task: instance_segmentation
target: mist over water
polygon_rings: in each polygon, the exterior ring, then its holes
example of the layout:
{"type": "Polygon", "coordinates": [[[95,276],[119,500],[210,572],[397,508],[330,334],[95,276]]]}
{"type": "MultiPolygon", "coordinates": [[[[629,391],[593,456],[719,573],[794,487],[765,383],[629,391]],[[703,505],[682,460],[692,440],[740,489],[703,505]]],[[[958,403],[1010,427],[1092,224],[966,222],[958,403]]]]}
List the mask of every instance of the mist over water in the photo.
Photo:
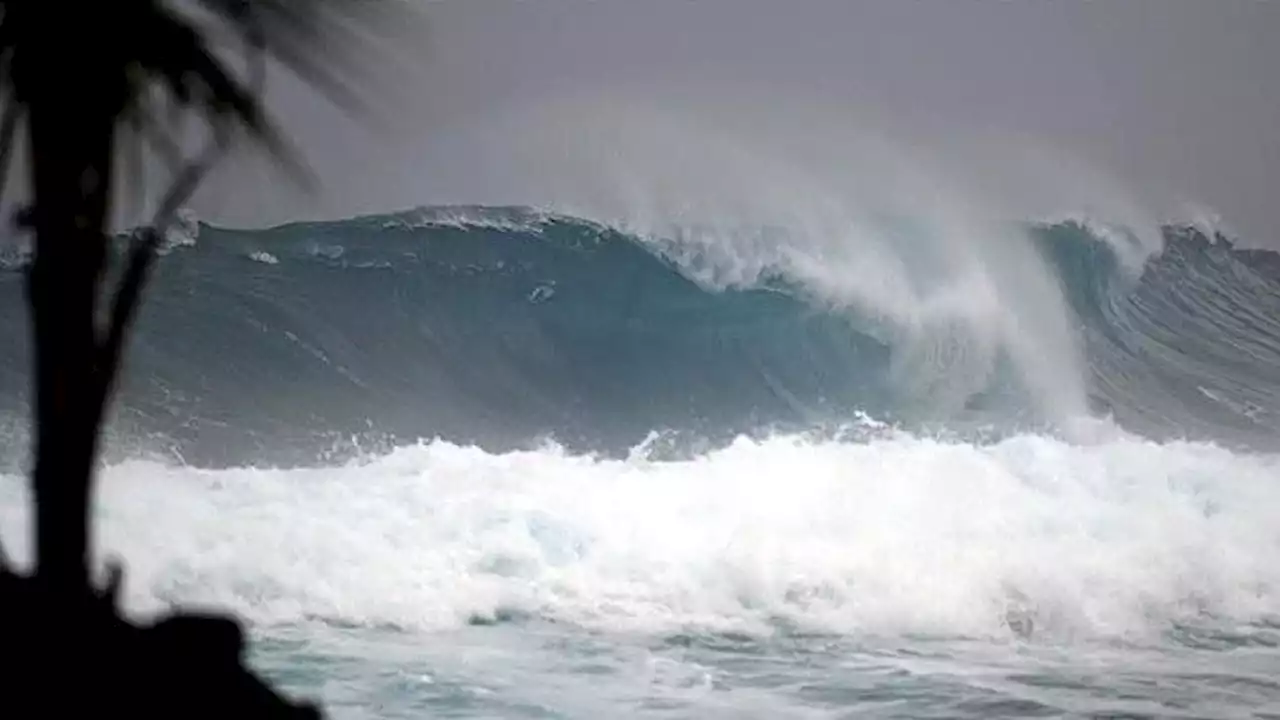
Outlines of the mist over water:
{"type": "Polygon", "coordinates": [[[1057,278],[1034,247],[1026,226],[1029,219],[1087,217],[1133,277],[1162,244],[1158,225],[1104,173],[1032,144],[1004,138],[1000,147],[977,141],[968,149],[955,139],[940,147],[841,109],[809,105],[804,109],[690,100],[649,103],[621,94],[557,100],[516,112],[479,130],[488,153],[478,165],[491,170],[506,199],[596,220],[646,239],[707,287],[749,287],[781,275],[817,303],[866,319],[896,350],[902,378],[928,402],[957,405],[978,390],[1002,354],[1011,361],[1047,419],[1063,427],[1088,415],[1083,362],[1057,278]]]}

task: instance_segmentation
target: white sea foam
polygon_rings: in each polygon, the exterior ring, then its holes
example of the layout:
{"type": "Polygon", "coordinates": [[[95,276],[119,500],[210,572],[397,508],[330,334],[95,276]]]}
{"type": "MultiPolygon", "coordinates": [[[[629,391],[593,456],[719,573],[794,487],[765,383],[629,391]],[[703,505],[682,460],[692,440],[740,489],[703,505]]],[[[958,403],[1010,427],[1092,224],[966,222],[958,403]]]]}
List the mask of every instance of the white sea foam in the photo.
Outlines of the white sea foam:
{"type": "Polygon", "coordinates": [[[199,238],[200,220],[194,211],[183,207],[176,214],[172,222],[165,228],[164,240],[158,252],[164,254],[179,248],[195,246],[199,238]]]}
{"type": "MultiPolygon", "coordinates": [[[[499,455],[436,441],[338,468],[201,470],[134,461],[107,470],[101,504],[103,544],[128,559],[127,599],[140,612],[174,601],[217,604],[264,623],[321,620],[438,629],[482,618],[533,616],[604,630],[674,632],[690,630],[764,632],[781,624],[820,632],[1064,638],[1147,635],[1196,618],[1244,622],[1280,616],[1280,457],[1238,455],[1216,446],[1114,439],[1079,446],[1040,436],[1023,436],[980,447],[883,431],[864,443],[818,442],[795,437],[748,441],[687,461],[601,460],[548,449],[499,455]]],[[[7,476],[0,483],[0,526],[10,553],[26,558],[22,483],[7,476]]]]}
{"type": "Polygon", "coordinates": [[[464,206],[434,206],[417,208],[383,221],[383,228],[405,228],[410,229],[433,228],[451,228],[463,230],[482,229],[510,232],[541,232],[546,225],[554,219],[553,214],[527,208],[505,208],[505,212],[500,214],[489,210],[464,206]]]}
{"type": "Polygon", "coordinates": [[[274,255],[265,251],[257,250],[247,254],[248,259],[264,264],[271,265],[279,264],[279,259],[274,255]]]}

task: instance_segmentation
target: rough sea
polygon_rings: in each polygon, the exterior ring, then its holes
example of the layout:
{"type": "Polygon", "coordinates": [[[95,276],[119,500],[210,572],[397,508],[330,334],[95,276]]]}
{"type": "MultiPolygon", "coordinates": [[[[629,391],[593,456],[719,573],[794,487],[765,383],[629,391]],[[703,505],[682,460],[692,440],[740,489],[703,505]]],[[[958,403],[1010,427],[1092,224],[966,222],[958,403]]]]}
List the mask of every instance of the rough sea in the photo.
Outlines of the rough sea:
{"type": "MultiPolygon", "coordinates": [[[[644,227],[524,207],[448,206],[244,231],[188,221],[169,238],[140,317],[112,425],[99,494],[99,551],[125,557],[127,606],[141,616],[175,603],[233,610],[253,625],[252,664],[293,695],[317,699],[336,718],[890,718],[1103,717],[1280,718],[1280,254],[1242,249],[1208,228],[1166,225],[1154,247],[1119,229],[1082,219],[1028,222],[977,237],[897,217],[874,218],[836,238],[785,225],[644,227]]],[[[0,278],[0,538],[11,557],[30,558],[25,479],[29,351],[18,247],[6,247],[0,278]]]]}

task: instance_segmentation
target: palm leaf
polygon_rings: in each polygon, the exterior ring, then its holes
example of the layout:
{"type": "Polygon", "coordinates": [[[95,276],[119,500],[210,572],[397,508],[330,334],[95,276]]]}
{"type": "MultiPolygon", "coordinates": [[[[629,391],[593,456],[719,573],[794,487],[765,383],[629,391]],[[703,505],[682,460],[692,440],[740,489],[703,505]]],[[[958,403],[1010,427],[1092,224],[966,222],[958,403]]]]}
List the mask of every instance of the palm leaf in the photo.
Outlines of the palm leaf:
{"type": "MultiPolygon", "coordinates": [[[[165,156],[167,165],[174,169],[173,150],[181,141],[171,133],[173,116],[162,120],[147,109],[150,91],[158,86],[175,106],[207,123],[217,138],[234,127],[244,131],[303,185],[311,185],[311,173],[265,109],[261,99],[261,70],[251,77],[235,72],[227,51],[216,48],[213,41],[223,34],[255,64],[267,54],[322,92],[334,103],[354,112],[367,107],[337,69],[354,69],[359,63],[335,55],[337,48],[352,50],[363,45],[356,29],[372,10],[389,5],[385,0],[191,0],[181,3],[158,0],[113,0],[92,10],[110,18],[114,36],[93,59],[97,75],[117,75],[122,87],[119,112],[122,130],[149,137],[151,147],[165,156]]],[[[12,100],[22,105],[40,81],[40,62],[53,62],[56,55],[47,45],[64,34],[56,0],[0,0],[0,89],[10,88],[12,100]]],[[[78,3],[66,8],[73,12],[86,8],[78,3]]]]}

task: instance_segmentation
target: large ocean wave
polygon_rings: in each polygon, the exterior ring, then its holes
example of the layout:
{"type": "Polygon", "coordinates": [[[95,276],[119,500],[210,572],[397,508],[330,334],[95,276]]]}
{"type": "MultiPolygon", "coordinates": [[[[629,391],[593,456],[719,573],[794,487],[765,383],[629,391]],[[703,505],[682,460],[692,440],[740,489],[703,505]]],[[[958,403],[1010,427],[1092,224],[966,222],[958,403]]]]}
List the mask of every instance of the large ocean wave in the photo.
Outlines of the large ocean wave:
{"type": "MultiPolygon", "coordinates": [[[[981,438],[1031,430],[1069,436],[1084,415],[1150,438],[1212,440],[1234,446],[1269,449],[1280,431],[1280,275],[1274,253],[1241,250],[1192,228],[1166,227],[1163,247],[1135,269],[1114,234],[1077,220],[1021,228],[1024,247],[941,261],[938,242],[900,219],[884,221],[895,242],[862,262],[854,251],[836,258],[828,247],[797,254],[785,228],[675,228],[664,234],[640,233],[573,217],[518,208],[443,207],[333,222],[299,223],[248,232],[191,223],[161,262],[140,319],[113,428],[115,457],[154,453],[199,465],[324,463],[432,437],[504,452],[551,439],[569,449],[620,456],[654,433],[675,453],[705,450],[745,433],[843,431],[865,414],[915,431],[981,438]]],[[[8,338],[0,371],[0,412],[11,421],[9,458],[17,458],[28,388],[26,332],[17,258],[0,277],[0,329],[8,338]]]]}
{"type": "MultiPolygon", "coordinates": [[[[129,600],[137,609],[203,601],[238,610],[262,625],[308,623],[426,629],[530,620],[663,634],[777,632],[1176,640],[1272,643],[1279,606],[1276,437],[1280,435],[1280,255],[1238,249],[1224,238],[1187,227],[1166,227],[1163,247],[1134,258],[1124,234],[1077,220],[1026,225],[1021,249],[939,260],[908,222],[885,220],[901,243],[878,242],[872,268],[792,242],[786,228],[679,227],[664,234],[520,208],[450,207],[249,231],[191,224],[175,233],[156,274],[130,354],[99,501],[102,547],[129,559],[129,600]]],[[[29,558],[21,465],[28,376],[18,254],[2,275],[0,386],[8,468],[0,477],[0,529],[7,552],[29,558]]]]}

